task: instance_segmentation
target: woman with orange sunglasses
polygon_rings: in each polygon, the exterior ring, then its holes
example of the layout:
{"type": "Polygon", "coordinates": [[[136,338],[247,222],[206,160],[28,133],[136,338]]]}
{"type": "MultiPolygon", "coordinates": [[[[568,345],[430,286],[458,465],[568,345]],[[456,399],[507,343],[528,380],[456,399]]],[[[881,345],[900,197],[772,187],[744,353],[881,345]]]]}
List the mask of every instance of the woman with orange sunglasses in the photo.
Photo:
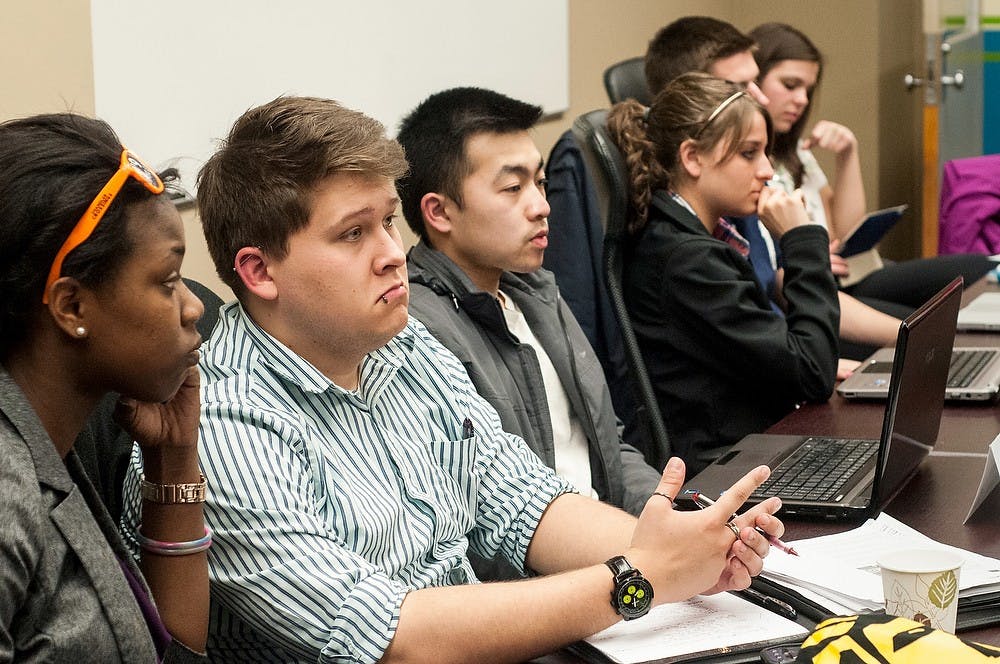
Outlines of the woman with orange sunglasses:
{"type": "Polygon", "coordinates": [[[164,194],[164,181],[123,146],[107,124],[69,113],[18,119],[0,125],[0,389],[0,661],[67,661],[73,658],[104,662],[203,661],[208,618],[207,550],[212,540],[201,514],[206,485],[197,463],[199,333],[194,326],[204,308],[179,278],[185,240],[179,214],[164,194]],[[143,521],[134,537],[142,551],[136,566],[72,447],[92,410],[107,392],[121,393],[115,418],[138,442],[144,458],[143,521]]]}

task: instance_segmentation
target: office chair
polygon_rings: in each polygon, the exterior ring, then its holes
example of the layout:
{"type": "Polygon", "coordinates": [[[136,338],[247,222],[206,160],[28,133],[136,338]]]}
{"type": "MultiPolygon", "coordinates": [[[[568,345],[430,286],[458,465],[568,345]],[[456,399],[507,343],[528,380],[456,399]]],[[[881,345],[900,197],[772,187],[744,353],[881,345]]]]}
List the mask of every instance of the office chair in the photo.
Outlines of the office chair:
{"type": "Polygon", "coordinates": [[[648,90],[645,74],[645,56],[637,56],[612,65],[605,70],[603,77],[604,85],[611,103],[615,104],[630,98],[634,98],[642,104],[648,106],[651,102],[651,97],[648,90]]]}
{"type": "Polygon", "coordinates": [[[603,268],[609,299],[618,321],[632,385],[636,398],[637,422],[643,433],[642,439],[649,448],[642,450],[648,462],[655,467],[663,468],[671,455],[671,446],[665,424],[626,308],[622,283],[623,259],[627,237],[626,225],[629,206],[627,170],[622,157],[606,129],[607,110],[595,110],[580,116],[574,121],[572,130],[578,142],[594,182],[604,221],[603,268]]]}
{"type": "MultiPolygon", "coordinates": [[[[74,443],[74,448],[88,476],[115,522],[119,521],[122,508],[123,486],[132,450],[133,439],[112,418],[119,394],[109,393],[102,398],[74,443]]],[[[197,328],[203,339],[208,338],[219,317],[219,308],[224,302],[219,296],[199,282],[183,278],[188,287],[204,303],[204,313],[197,323],[197,328]]]]}

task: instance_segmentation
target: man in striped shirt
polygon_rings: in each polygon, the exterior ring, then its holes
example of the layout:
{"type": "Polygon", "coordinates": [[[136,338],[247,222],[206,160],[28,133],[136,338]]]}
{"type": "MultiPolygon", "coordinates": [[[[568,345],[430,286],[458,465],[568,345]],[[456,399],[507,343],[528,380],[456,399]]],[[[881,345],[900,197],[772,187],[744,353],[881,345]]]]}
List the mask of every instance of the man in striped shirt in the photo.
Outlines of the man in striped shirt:
{"type": "Polygon", "coordinates": [[[393,181],[407,168],[400,148],[376,121],[328,100],[286,97],[248,111],[235,124],[226,142],[201,171],[198,196],[202,221],[217,271],[237,294],[202,349],[202,462],[212,481],[205,513],[216,538],[209,557],[214,602],[209,650],[219,661],[436,662],[523,661],[594,633],[627,615],[635,595],[621,589],[613,606],[614,577],[641,572],[650,585],[644,603],[675,601],[700,593],[745,587],[760,568],[769,545],[750,525],[781,535],[776,499],[757,506],[727,528],[732,513],[768,473],[763,467],[746,476],[712,508],[696,513],[673,512],[670,499],[683,483],[683,463],[670,463],[640,519],[575,493],[516,437],[502,432],[496,412],[476,393],[460,363],[409,315],[405,257],[394,219],[398,201],[393,181]],[[519,570],[540,576],[526,581],[479,585],[468,561],[469,550],[488,557],[500,552],[519,570]]]}

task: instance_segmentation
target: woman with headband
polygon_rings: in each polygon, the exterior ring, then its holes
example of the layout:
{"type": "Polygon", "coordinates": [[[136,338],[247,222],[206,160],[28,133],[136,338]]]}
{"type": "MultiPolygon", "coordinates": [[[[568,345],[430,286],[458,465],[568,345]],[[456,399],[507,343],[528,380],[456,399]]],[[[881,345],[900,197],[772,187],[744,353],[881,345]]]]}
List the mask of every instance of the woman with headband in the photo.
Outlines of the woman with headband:
{"type": "Polygon", "coordinates": [[[122,145],[106,123],[67,113],[32,117],[0,123],[0,381],[0,645],[0,661],[203,662],[208,619],[207,549],[212,541],[201,512],[207,486],[197,464],[199,334],[194,326],[204,308],[181,281],[180,272],[185,247],[182,220],[164,192],[164,181],[122,145]],[[121,394],[115,418],[137,441],[144,456],[143,523],[133,536],[143,551],[137,567],[73,450],[74,441],[97,404],[108,391],[121,394]]]}
{"type": "Polygon", "coordinates": [[[648,110],[632,100],[616,105],[609,114],[608,126],[628,165],[632,208],[630,253],[625,258],[624,288],[629,310],[675,453],[685,459],[692,473],[703,468],[720,447],[730,446],[747,434],[764,430],[804,401],[826,400],[832,391],[837,365],[838,304],[836,288],[830,271],[828,237],[824,228],[810,223],[800,198],[764,186],[774,173],[767,155],[772,128],[765,110],[741,87],[698,72],[678,77],[659,93],[648,110]],[[784,317],[773,310],[746,257],[747,242],[722,217],[757,213],[771,234],[779,239],[785,258],[784,296],[788,307],[784,317]]]}

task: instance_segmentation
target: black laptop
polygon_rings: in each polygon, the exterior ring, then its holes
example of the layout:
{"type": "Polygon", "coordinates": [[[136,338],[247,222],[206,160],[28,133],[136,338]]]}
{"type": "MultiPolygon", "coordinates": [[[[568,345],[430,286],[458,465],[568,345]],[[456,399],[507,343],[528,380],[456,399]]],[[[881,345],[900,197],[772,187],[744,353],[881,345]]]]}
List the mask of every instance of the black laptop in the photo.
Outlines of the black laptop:
{"type": "Polygon", "coordinates": [[[876,515],[902,487],[933,448],[938,435],[962,289],[962,278],[957,278],[901,323],[895,348],[881,440],[862,440],[809,436],[755,434],[747,436],[716,461],[684,485],[677,501],[684,505],[696,491],[715,498],[752,468],[762,464],[772,467],[772,475],[751,498],[752,504],[777,494],[783,501],[782,514],[827,518],[833,520],[861,519],[876,515]]]}

